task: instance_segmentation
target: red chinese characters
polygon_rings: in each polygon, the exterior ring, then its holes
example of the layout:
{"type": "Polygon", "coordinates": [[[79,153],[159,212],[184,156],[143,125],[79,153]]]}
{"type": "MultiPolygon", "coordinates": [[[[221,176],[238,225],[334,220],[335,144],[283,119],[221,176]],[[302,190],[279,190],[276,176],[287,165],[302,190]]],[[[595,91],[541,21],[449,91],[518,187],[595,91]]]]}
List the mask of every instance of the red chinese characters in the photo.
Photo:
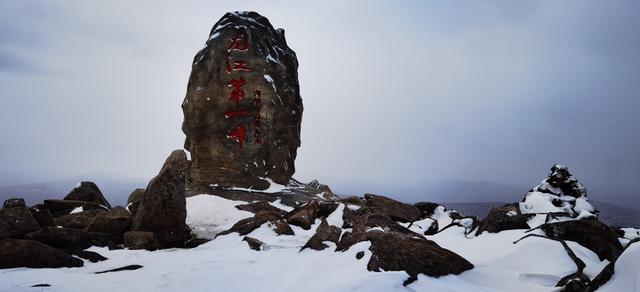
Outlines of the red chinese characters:
{"type": "MultiPolygon", "coordinates": [[[[253,117],[254,132],[250,139],[256,144],[263,144],[263,139],[260,116],[260,112],[262,107],[262,98],[260,90],[254,90],[253,95],[253,99],[251,103],[255,109],[255,113],[242,105],[245,95],[244,87],[247,86],[247,82],[242,76],[236,76],[226,83],[231,90],[229,100],[235,102],[235,110],[231,110],[224,113],[225,118],[231,120],[238,118],[242,118],[253,117]]],[[[241,150],[247,138],[247,127],[244,125],[239,125],[227,131],[226,138],[238,143],[241,150]]],[[[229,74],[240,74],[251,71],[248,65],[244,60],[233,59],[229,58],[226,62],[225,71],[229,74]]],[[[231,40],[228,52],[234,51],[245,52],[249,50],[249,45],[246,35],[242,33],[237,33],[231,40]]]]}

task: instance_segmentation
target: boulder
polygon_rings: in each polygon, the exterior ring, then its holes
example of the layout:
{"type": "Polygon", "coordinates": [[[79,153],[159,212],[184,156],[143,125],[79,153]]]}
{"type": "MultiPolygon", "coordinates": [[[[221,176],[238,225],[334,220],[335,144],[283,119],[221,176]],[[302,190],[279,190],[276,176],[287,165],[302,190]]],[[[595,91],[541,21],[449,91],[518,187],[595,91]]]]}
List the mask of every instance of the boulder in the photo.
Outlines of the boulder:
{"type": "Polygon", "coordinates": [[[243,239],[243,241],[247,242],[251,250],[252,249],[258,251],[262,250],[261,249],[261,246],[265,243],[255,238],[245,236],[243,239]]]}
{"type": "Polygon", "coordinates": [[[80,212],[64,215],[54,219],[57,226],[61,226],[65,228],[86,229],[97,216],[105,215],[109,212],[105,210],[88,210],[80,212]]]}
{"type": "Polygon", "coordinates": [[[317,217],[320,218],[327,218],[331,214],[338,208],[339,204],[338,202],[326,202],[320,201],[319,204],[317,217]]]}
{"type": "Polygon", "coordinates": [[[130,212],[131,213],[131,217],[134,217],[138,208],[138,207],[144,196],[145,190],[146,189],[137,189],[132,192],[128,198],[127,203],[127,208],[130,212]]]}
{"type": "Polygon", "coordinates": [[[619,256],[623,249],[622,245],[618,239],[616,232],[606,225],[594,219],[582,219],[580,220],[566,221],[541,225],[540,228],[548,237],[561,240],[574,241],[596,253],[602,261],[606,259],[610,261],[614,260],[619,256]]]}
{"type": "Polygon", "coordinates": [[[144,231],[153,232],[156,238],[159,248],[185,247],[186,235],[186,222],[185,177],[187,169],[187,158],[184,150],[176,150],[168,157],[158,175],[150,181],[134,217],[133,217],[131,231],[144,231]]]}
{"type": "Polygon", "coordinates": [[[235,224],[229,229],[219,233],[215,237],[229,234],[235,232],[239,233],[241,235],[245,235],[250,233],[254,230],[258,228],[263,224],[269,221],[275,221],[279,220],[281,216],[278,212],[262,211],[254,215],[254,217],[246,218],[239,221],[235,224]]]}
{"type": "Polygon", "coordinates": [[[439,229],[439,224],[437,220],[432,220],[432,221],[428,229],[426,231],[425,229],[424,235],[430,236],[428,235],[434,235],[438,233],[439,229]]]}
{"type": "Polygon", "coordinates": [[[283,219],[279,219],[275,220],[271,220],[269,224],[272,226],[270,226],[277,235],[294,235],[294,231],[293,230],[287,222],[283,219]]]}
{"type": "Polygon", "coordinates": [[[124,246],[129,249],[136,250],[140,249],[144,249],[152,251],[158,249],[158,244],[156,240],[155,236],[152,232],[140,231],[129,231],[124,233],[123,237],[124,239],[124,246]]]}
{"type": "Polygon", "coordinates": [[[436,208],[440,206],[439,204],[430,202],[419,202],[414,204],[414,206],[420,210],[421,214],[421,218],[425,218],[430,217],[435,213],[436,208]]]}
{"type": "Polygon", "coordinates": [[[529,225],[527,223],[528,217],[520,212],[519,204],[515,203],[516,204],[509,204],[499,207],[493,207],[485,219],[481,223],[475,235],[479,235],[483,232],[486,231],[490,233],[497,233],[504,230],[523,229],[529,229],[529,225]]]}
{"type": "Polygon", "coordinates": [[[266,201],[259,201],[252,203],[239,205],[235,206],[237,209],[247,211],[255,214],[259,212],[266,211],[280,213],[284,216],[287,212],[274,206],[270,204],[266,201]]]}
{"type": "Polygon", "coordinates": [[[4,201],[3,208],[25,207],[26,207],[26,205],[24,199],[20,198],[11,198],[4,201]]]}
{"type": "Polygon", "coordinates": [[[338,244],[342,231],[339,227],[331,225],[330,226],[324,218],[321,223],[318,227],[315,234],[313,235],[301,249],[310,248],[316,250],[323,250],[329,246],[323,243],[324,241],[328,241],[338,244]]]}
{"type": "Polygon", "coordinates": [[[411,276],[405,283],[405,285],[417,280],[417,274],[423,274],[433,277],[438,277],[453,274],[459,274],[474,267],[470,262],[457,254],[441,247],[434,242],[420,237],[412,237],[402,233],[392,232],[371,231],[367,236],[371,244],[372,255],[367,266],[368,270],[373,271],[405,271],[411,276]]]}
{"type": "Polygon", "coordinates": [[[122,238],[124,233],[128,230],[131,225],[131,214],[123,207],[118,206],[111,209],[108,213],[100,215],[95,217],[86,228],[87,231],[92,232],[106,233],[111,234],[118,238],[120,243],[122,242],[122,238]]]}
{"type": "Polygon", "coordinates": [[[288,223],[294,225],[299,226],[308,231],[313,224],[314,224],[318,214],[319,206],[318,202],[315,200],[313,200],[293,210],[287,214],[286,219],[288,223]]]}
{"type": "Polygon", "coordinates": [[[72,189],[69,194],[64,197],[64,200],[79,201],[89,202],[97,204],[105,207],[110,210],[111,206],[95,183],[91,182],[84,181],[77,186],[72,189]]]}
{"type": "Polygon", "coordinates": [[[34,219],[39,223],[40,227],[56,227],[57,225],[52,215],[48,209],[39,209],[31,208],[30,210],[34,219]]]}
{"type": "Polygon", "coordinates": [[[21,238],[26,234],[40,229],[40,225],[33,216],[29,208],[16,206],[17,207],[5,208],[0,209],[0,239],[9,238],[21,238]]]}
{"type": "Polygon", "coordinates": [[[60,250],[39,242],[31,240],[13,239],[2,239],[0,242],[0,269],[25,267],[28,268],[49,268],[72,267],[79,267],[83,266],[83,261],[73,257],[66,253],[60,250]]]}
{"type": "Polygon", "coordinates": [[[70,214],[75,208],[82,207],[82,211],[95,210],[102,210],[106,211],[110,210],[106,206],[91,202],[72,200],[55,200],[44,200],[44,204],[38,208],[41,209],[48,209],[51,213],[56,218],[61,216],[70,214]]]}
{"type": "Polygon", "coordinates": [[[23,235],[25,239],[35,240],[56,248],[67,250],[83,250],[92,246],[96,246],[103,247],[107,246],[111,243],[117,241],[117,238],[110,234],[103,233],[89,232],[83,230],[70,228],[63,228],[49,227],[23,235]]]}
{"type": "Polygon", "coordinates": [[[382,196],[370,194],[365,194],[364,199],[366,207],[370,209],[372,213],[378,213],[387,216],[394,221],[407,222],[413,222],[421,219],[422,212],[417,207],[407,204],[382,196]]]}
{"type": "Polygon", "coordinates": [[[182,107],[184,114],[183,131],[186,135],[185,148],[191,153],[190,182],[189,189],[208,191],[212,182],[224,188],[238,187],[265,190],[271,185],[270,181],[286,186],[295,171],[294,162],[300,142],[300,128],[303,108],[299,90],[297,71],[298,65],[296,54],[288,46],[282,29],[274,29],[266,18],[254,12],[235,12],[225,14],[213,27],[204,48],[195,55],[185,97],[182,107]]]}

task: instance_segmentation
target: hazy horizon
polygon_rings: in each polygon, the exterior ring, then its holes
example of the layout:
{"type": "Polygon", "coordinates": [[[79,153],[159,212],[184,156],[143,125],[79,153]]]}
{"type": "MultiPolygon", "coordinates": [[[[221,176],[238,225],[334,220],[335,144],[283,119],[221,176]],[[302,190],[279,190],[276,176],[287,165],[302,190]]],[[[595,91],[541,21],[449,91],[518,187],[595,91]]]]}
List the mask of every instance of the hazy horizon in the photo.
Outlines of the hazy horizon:
{"type": "Polygon", "coordinates": [[[315,179],[328,184],[354,181],[354,187],[361,188],[370,182],[419,188],[427,182],[446,180],[481,181],[531,188],[546,176],[553,163],[564,163],[600,202],[635,206],[640,184],[640,114],[640,57],[640,20],[635,15],[640,2],[548,1],[439,2],[329,1],[310,3],[291,1],[237,3],[196,1],[175,5],[168,1],[51,2],[29,1],[5,1],[0,6],[0,99],[0,185],[42,182],[94,172],[110,172],[147,180],[155,175],[170,151],[183,147],[182,104],[194,54],[204,45],[212,25],[227,11],[254,10],[268,18],[275,27],[285,29],[288,45],[298,54],[300,87],[304,105],[302,136],[294,178],[304,181],[315,179]]]}

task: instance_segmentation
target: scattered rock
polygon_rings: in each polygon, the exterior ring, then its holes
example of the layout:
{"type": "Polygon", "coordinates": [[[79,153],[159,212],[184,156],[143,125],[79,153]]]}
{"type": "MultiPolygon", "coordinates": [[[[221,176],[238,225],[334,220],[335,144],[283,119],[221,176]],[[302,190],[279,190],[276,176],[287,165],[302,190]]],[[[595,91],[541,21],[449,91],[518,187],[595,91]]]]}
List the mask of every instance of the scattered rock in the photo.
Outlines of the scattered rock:
{"type": "Polygon", "coordinates": [[[127,207],[131,214],[131,217],[134,217],[136,213],[140,203],[144,197],[145,189],[137,189],[132,192],[128,198],[127,203],[127,207]]]}
{"type": "Polygon", "coordinates": [[[86,229],[96,217],[107,214],[109,212],[105,210],[89,210],[80,212],[64,215],[54,219],[57,224],[57,226],[61,226],[65,228],[86,229]]]}
{"type": "Polygon", "coordinates": [[[96,203],[83,201],[65,200],[44,200],[44,204],[38,209],[48,209],[54,217],[58,217],[70,214],[75,208],[82,207],[83,211],[94,210],[101,210],[108,211],[109,209],[105,206],[96,203]]]}
{"type": "Polygon", "coordinates": [[[440,206],[439,204],[430,202],[419,202],[414,204],[414,206],[420,210],[421,214],[421,218],[425,218],[430,217],[435,214],[434,213],[437,207],[440,206]]]}
{"type": "Polygon", "coordinates": [[[123,237],[124,241],[124,246],[129,249],[134,250],[144,249],[152,251],[157,249],[158,245],[154,236],[153,232],[137,231],[129,231],[124,233],[123,237]]]}
{"type": "Polygon", "coordinates": [[[186,224],[185,177],[187,169],[187,158],[184,150],[176,150],[168,157],[158,175],[152,179],[145,191],[144,196],[136,212],[136,216],[133,218],[131,231],[148,231],[154,233],[159,248],[185,247],[186,224]]]}
{"type": "Polygon", "coordinates": [[[83,230],[70,228],[62,228],[48,227],[35,232],[32,232],[25,235],[25,239],[35,240],[56,248],[67,250],[83,250],[93,246],[97,246],[104,247],[118,240],[113,235],[104,233],[88,232],[83,230]]]}
{"type": "Polygon", "coordinates": [[[612,261],[619,256],[623,249],[614,231],[606,225],[594,219],[583,219],[577,220],[558,222],[541,225],[540,228],[550,238],[563,240],[574,241],[596,253],[602,261],[605,259],[612,261]]]}
{"type": "Polygon", "coordinates": [[[212,181],[225,188],[237,187],[263,190],[271,186],[266,177],[279,184],[286,186],[295,170],[294,162],[300,142],[300,128],[303,108],[299,90],[297,71],[298,63],[295,53],[288,46],[282,29],[275,30],[266,18],[254,12],[226,13],[215,25],[205,47],[195,55],[185,99],[182,106],[184,114],[183,130],[186,135],[185,147],[191,154],[192,160],[189,189],[194,190],[201,187],[207,190],[212,181]]]}
{"type": "Polygon", "coordinates": [[[279,219],[275,220],[271,220],[270,223],[272,228],[277,235],[294,235],[294,231],[293,230],[287,222],[283,219],[279,219]]]}
{"type": "Polygon", "coordinates": [[[242,241],[246,241],[251,249],[258,251],[262,250],[261,249],[261,246],[265,243],[257,239],[251,237],[245,236],[242,241]]]}
{"type": "Polygon", "coordinates": [[[356,253],[356,259],[358,259],[358,260],[363,258],[365,254],[365,252],[364,251],[360,251],[356,253]]]}
{"type": "Polygon", "coordinates": [[[318,227],[315,234],[314,234],[300,250],[301,251],[306,248],[310,248],[316,250],[322,250],[328,247],[328,245],[324,244],[323,241],[329,241],[338,244],[342,231],[339,227],[331,225],[330,226],[324,218],[321,223],[318,227]]]}
{"type": "Polygon", "coordinates": [[[122,242],[123,234],[128,230],[131,225],[131,214],[124,208],[119,206],[111,209],[108,213],[100,215],[95,217],[85,229],[90,232],[95,232],[106,233],[111,234],[118,238],[120,243],[122,242]]]}
{"type": "Polygon", "coordinates": [[[79,267],[83,266],[83,261],[73,257],[62,251],[37,241],[17,239],[2,239],[0,242],[0,269],[7,268],[17,268],[21,267],[34,268],[48,268],[71,267],[79,267]]]}
{"type": "Polygon", "coordinates": [[[254,215],[254,217],[246,218],[239,221],[235,224],[229,229],[225,231],[218,233],[216,237],[229,234],[235,232],[239,233],[241,235],[245,235],[250,233],[254,230],[260,227],[260,226],[268,221],[276,221],[280,218],[280,214],[277,212],[262,211],[254,215]]]}
{"type": "Polygon", "coordinates": [[[103,261],[109,259],[105,257],[96,252],[85,250],[77,250],[69,252],[68,253],[90,261],[90,262],[95,263],[101,261],[103,261]]]}
{"type": "Polygon", "coordinates": [[[105,198],[100,190],[95,183],[85,181],[80,183],[80,185],[71,190],[69,194],[63,198],[66,200],[90,202],[107,207],[105,208],[110,210],[111,206],[105,198]]]}
{"type": "Polygon", "coordinates": [[[504,230],[523,229],[529,229],[529,225],[527,224],[528,218],[527,216],[522,214],[518,204],[514,203],[515,204],[508,204],[501,207],[496,207],[492,208],[486,218],[482,222],[475,235],[479,235],[483,232],[486,231],[490,233],[496,233],[504,230]]]}
{"type": "Polygon", "coordinates": [[[317,217],[322,219],[322,217],[326,218],[338,208],[339,204],[340,203],[334,202],[324,202],[320,201],[319,204],[317,217]]]}
{"type": "Polygon", "coordinates": [[[270,204],[266,201],[259,201],[257,202],[235,206],[237,209],[247,211],[255,214],[262,211],[266,211],[280,213],[283,215],[287,213],[287,212],[274,206],[270,204]]]}
{"type": "Polygon", "coordinates": [[[365,204],[371,211],[373,213],[378,213],[387,216],[394,221],[405,222],[411,222],[420,220],[422,213],[417,207],[396,201],[392,199],[382,196],[370,194],[365,194],[364,198],[365,204]]]}
{"type": "Polygon", "coordinates": [[[51,285],[49,284],[43,283],[45,284],[36,284],[30,287],[37,287],[35,288],[40,287],[51,287],[51,285]]]}
{"type": "Polygon", "coordinates": [[[26,207],[26,205],[24,199],[20,198],[12,198],[4,201],[3,208],[7,208],[22,207],[26,207]]]}
{"type": "Polygon", "coordinates": [[[313,200],[293,210],[287,214],[287,223],[294,225],[299,226],[308,231],[313,224],[314,224],[318,214],[319,206],[318,202],[315,200],[313,200]]]}
{"type": "Polygon", "coordinates": [[[48,209],[39,209],[31,208],[30,210],[34,219],[39,223],[40,227],[56,227],[57,225],[52,215],[48,209]]]}
{"type": "Polygon", "coordinates": [[[428,229],[426,231],[425,229],[424,235],[426,235],[428,236],[437,234],[439,230],[439,225],[437,220],[432,220],[432,221],[428,229]]]}
{"type": "Polygon", "coordinates": [[[416,280],[418,274],[424,274],[433,277],[438,277],[451,274],[459,274],[474,267],[470,262],[455,253],[441,247],[434,242],[420,237],[411,237],[401,233],[395,232],[388,232],[372,231],[368,237],[371,242],[371,247],[372,255],[367,267],[369,271],[405,271],[411,276],[404,284],[406,285],[416,280]]]}
{"type": "Polygon", "coordinates": [[[128,265],[123,267],[107,270],[103,271],[95,272],[95,274],[100,274],[112,272],[127,271],[132,270],[136,270],[141,268],[144,266],[138,265],[128,265]]]}
{"type": "Polygon", "coordinates": [[[33,216],[29,208],[16,206],[11,208],[4,208],[0,209],[0,239],[9,238],[22,238],[26,234],[40,229],[40,225],[33,216]]]}

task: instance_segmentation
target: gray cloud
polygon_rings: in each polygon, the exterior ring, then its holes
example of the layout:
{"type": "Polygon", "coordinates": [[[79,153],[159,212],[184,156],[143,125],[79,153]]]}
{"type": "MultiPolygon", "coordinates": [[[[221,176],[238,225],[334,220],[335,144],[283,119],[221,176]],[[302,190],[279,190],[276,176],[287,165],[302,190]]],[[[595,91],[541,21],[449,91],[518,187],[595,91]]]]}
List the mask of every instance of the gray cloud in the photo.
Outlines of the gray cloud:
{"type": "Polygon", "coordinates": [[[151,177],[171,149],[182,147],[180,102],[184,96],[192,57],[203,44],[213,23],[228,10],[256,10],[269,18],[274,25],[285,29],[289,44],[299,56],[301,88],[305,109],[296,177],[305,180],[317,178],[327,182],[350,179],[409,185],[450,178],[491,181],[531,187],[546,175],[547,169],[555,162],[565,162],[588,187],[612,194],[600,195],[600,201],[614,196],[632,203],[640,172],[639,100],[640,48],[639,20],[634,14],[639,5],[634,1],[602,2],[595,1],[527,2],[499,1],[470,3],[406,1],[402,2],[365,1],[300,3],[295,1],[221,3],[194,1],[179,6],[167,1],[49,2],[11,1],[0,4],[0,96],[2,104],[0,111],[0,173],[4,177],[59,177],[94,171],[112,171],[136,177],[151,177]]]}

